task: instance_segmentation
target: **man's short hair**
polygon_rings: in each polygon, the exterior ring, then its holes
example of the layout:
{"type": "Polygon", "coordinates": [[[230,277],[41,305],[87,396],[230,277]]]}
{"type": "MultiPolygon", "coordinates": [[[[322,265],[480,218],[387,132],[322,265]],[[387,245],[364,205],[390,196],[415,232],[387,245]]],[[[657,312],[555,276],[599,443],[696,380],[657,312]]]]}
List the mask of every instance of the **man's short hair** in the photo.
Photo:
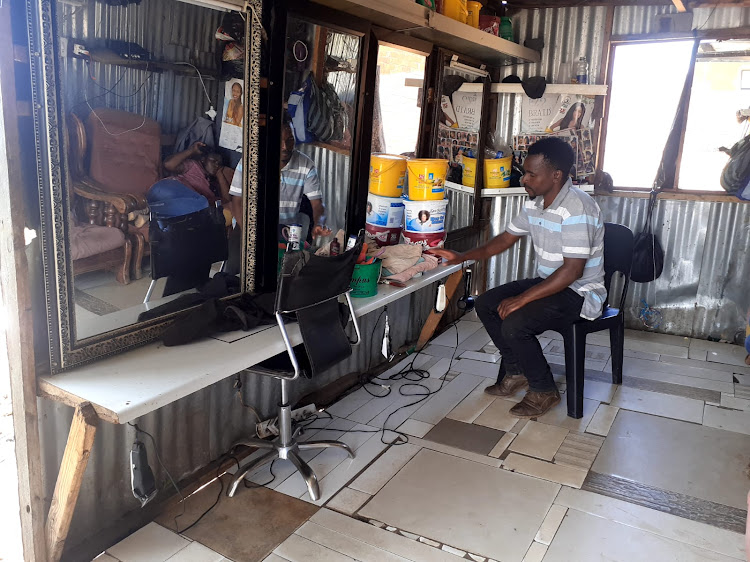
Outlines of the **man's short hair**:
{"type": "Polygon", "coordinates": [[[567,176],[571,171],[575,160],[575,156],[573,150],[567,142],[557,137],[546,137],[538,141],[529,147],[528,152],[528,156],[537,155],[541,155],[547,164],[551,166],[556,170],[561,170],[567,176]]]}

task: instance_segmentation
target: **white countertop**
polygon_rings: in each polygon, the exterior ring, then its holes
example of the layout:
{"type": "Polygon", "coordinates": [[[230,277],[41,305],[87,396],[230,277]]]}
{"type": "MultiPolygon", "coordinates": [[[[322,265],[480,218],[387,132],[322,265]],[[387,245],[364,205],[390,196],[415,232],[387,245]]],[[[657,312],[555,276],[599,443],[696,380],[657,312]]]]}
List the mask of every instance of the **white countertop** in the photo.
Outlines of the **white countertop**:
{"type": "MultiPolygon", "coordinates": [[[[167,347],[160,342],[151,344],[55,375],[42,376],[39,380],[40,395],[74,406],[89,401],[101,419],[113,423],[124,424],[252,366],[285,350],[278,326],[274,324],[252,330],[224,333],[183,346],[167,347]]],[[[352,299],[357,317],[362,316],[431,284],[461,269],[460,265],[436,268],[408,282],[406,287],[400,288],[389,285],[380,285],[376,297],[352,299]]],[[[287,329],[293,346],[302,342],[297,324],[290,324],[287,329]]]]}

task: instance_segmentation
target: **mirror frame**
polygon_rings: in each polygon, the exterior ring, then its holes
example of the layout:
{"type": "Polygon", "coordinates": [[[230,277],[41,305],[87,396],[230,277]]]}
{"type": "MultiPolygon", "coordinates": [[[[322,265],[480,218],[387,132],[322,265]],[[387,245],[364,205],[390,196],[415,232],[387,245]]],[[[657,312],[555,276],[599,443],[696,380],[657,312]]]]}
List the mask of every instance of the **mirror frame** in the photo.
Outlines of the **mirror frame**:
{"type": "MultiPolygon", "coordinates": [[[[129,325],[80,340],[76,338],[73,274],[69,256],[69,200],[70,178],[65,154],[66,116],[62,110],[57,59],[59,54],[55,0],[37,0],[28,3],[27,17],[30,51],[31,82],[33,101],[34,138],[37,155],[37,181],[41,219],[40,238],[47,311],[47,324],[51,371],[55,373],[139,346],[157,339],[183,310],[148,321],[129,325]]],[[[244,233],[242,245],[241,292],[252,292],[256,286],[255,249],[257,243],[256,226],[258,219],[258,149],[260,106],[260,71],[262,0],[247,0],[249,25],[245,35],[245,78],[248,85],[245,104],[243,161],[244,165],[243,192],[244,233]]]]}

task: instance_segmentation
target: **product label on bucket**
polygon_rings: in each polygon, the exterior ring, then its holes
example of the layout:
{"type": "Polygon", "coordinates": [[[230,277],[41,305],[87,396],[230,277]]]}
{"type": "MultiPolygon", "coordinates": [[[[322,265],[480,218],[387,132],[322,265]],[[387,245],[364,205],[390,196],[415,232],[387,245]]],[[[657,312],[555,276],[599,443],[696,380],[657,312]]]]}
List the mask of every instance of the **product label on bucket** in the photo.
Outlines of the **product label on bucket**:
{"type": "Polygon", "coordinates": [[[366,222],[372,225],[390,228],[400,227],[403,219],[404,204],[400,198],[390,198],[375,196],[371,194],[368,199],[366,211],[366,222]]]}

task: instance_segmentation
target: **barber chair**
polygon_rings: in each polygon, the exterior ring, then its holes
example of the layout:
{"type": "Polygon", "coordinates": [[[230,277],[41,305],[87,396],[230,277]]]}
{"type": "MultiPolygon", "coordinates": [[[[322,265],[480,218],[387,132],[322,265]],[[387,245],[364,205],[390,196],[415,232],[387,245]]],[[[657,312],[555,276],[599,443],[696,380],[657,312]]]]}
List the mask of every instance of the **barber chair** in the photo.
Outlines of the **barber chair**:
{"type": "Polygon", "coordinates": [[[314,502],[321,497],[316,474],[299,455],[302,450],[337,447],[343,449],[353,458],[355,453],[342,441],[324,440],[299,442],[297,438],[300,428],[295,431],[292,427],[290,396],[290,384],[301,376],[313,377],[350,356],[352,352],[351,346],[360,343],[360,330],[349,293],[354,266],[362,248],[364,238],[361,234],[355,247],[338,256],[328,257],[316,256],[308,251],[289,251],[284,256],[277,287],[275,315],[287,352],[251,368],[247,372],[273,377],[280,381],[281,393],[278,415],[279,436],[273,441],[251,438],[235,444],[269,450],[266,454],[250,461],[238,469],[228,489],[228,497],[234,495],[240,482],[255,468],[275,458],[290,460],[305,480],[311,498],[314,502]],[[304,344],[295,348],[291,343],[286,322],[296,317],[304,344]],[[344,330],[345,323],[341,311],[347,311],[354,325],[357,341],[351,342],[344,330]],[[346,299],[347,307],[340,306],[339,299],[343,295],[346,299]]]}

